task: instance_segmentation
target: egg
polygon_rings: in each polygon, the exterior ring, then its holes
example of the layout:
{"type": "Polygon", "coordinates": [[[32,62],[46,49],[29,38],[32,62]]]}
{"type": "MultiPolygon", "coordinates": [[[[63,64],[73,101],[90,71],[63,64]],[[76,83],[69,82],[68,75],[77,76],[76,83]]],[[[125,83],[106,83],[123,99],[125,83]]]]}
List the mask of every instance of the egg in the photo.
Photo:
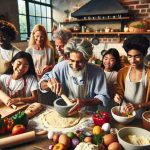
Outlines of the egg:
{"type": "Polygon", "coordinates": [[[102,129],[106,132],[110,131],[111,126],[110,125],[109,123],[105,123],[102,125],[102,129]]]}
{"type": "Polygon", "coordinates": [[[52,131],[48,131],[48,136],[47,134],[48,138],[49,139],[51,139],[49,140],[53,139],[53,136],[54,132],[52,131]]]}
{"type": "Polygon", "coordinates": [[[55,143],[57,143],[60,135],[58,133],[54,133],[52,138],[55,143]]]}
{"type": "Polygon", "coordinates": [[[67,147],[68,147],[70,143],[70,138],[66,135],[68,134],[61,134],[59,137],[58,142],[63,144],[67,147]]]}
{"type": "Polygon", "coordinates": [[[103,136],[103,140],[105,145],[107,146],[112,143],[115,142],[117,142],[117,137],[115,135],[111,134],[107,134],[103,136]]]}
{"type": "Polygon", "coordinates": [[[115,142],[111,143],[108,147],[108,150],[122,150],[122,149],[121,145],[117,142],[115,142]]]}
{"type": "Polygon", "coordinates": [[[84,142],[88,143],[92,143],[92,137],[85,137],[84,140],[84,142]]]}

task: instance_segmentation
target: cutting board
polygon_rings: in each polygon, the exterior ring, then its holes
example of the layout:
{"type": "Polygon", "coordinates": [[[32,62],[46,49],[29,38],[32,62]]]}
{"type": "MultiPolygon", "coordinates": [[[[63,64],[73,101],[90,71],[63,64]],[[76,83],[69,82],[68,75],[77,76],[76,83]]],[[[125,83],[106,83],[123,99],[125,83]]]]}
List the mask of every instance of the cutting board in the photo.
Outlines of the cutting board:
{"type": "Polygon", "coordinates": [[[5,105],[5,104],[0,101],[0,113],[2,117],[3,118],[11,116],[16,113],[22,110],[23,110],[29,106],[26,104],[20,104],[16,105],[17,107],[17,109],[14,109],[5,105]]]}

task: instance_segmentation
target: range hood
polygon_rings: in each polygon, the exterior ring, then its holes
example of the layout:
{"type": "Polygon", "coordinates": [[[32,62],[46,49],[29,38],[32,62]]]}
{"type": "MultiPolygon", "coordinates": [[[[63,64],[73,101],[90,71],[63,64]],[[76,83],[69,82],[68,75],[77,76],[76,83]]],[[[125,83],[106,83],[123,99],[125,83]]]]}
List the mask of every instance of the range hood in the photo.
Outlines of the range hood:
{"type": "Polygon", "coordinates": [[[91,1],[87,3],[77,10],[71,14],[71,16],[77,18],[81,18],[85,16],[86,18],[86,16],[90,16],[107,15],[112,15],[121,14],[119,15],[128,14],[128,12],[129,14],[128,9],[127,9],[117,0],[91,0],[91,1]]]}

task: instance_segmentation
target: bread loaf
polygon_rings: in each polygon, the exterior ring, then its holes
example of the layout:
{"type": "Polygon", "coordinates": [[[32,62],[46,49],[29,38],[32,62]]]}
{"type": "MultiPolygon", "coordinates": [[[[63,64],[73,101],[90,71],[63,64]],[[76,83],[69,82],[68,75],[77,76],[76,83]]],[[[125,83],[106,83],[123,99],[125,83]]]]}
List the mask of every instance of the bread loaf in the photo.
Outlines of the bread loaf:
{"type": "Polygon", "coordinates": [[[25,111],[26,115],[27,113],[28,118],[30,118],[34,116],[43,110],[43,108],[44,108],[42,104],[36,102],[28,106],[26,110],[25,111]]]}

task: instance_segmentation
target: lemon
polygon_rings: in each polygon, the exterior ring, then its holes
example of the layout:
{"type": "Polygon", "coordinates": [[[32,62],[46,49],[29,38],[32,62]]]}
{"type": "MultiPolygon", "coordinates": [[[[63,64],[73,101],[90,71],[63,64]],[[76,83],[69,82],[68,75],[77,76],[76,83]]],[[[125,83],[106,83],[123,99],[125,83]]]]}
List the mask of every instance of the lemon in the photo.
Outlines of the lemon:
{"type": "Polygon", "coordinates": [[[101,133],[103,133],[103,129],[99,126],[94,126],[93,129],[93,135],[103,134],[101,133]]]}

